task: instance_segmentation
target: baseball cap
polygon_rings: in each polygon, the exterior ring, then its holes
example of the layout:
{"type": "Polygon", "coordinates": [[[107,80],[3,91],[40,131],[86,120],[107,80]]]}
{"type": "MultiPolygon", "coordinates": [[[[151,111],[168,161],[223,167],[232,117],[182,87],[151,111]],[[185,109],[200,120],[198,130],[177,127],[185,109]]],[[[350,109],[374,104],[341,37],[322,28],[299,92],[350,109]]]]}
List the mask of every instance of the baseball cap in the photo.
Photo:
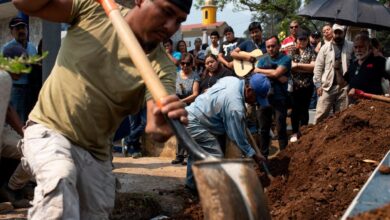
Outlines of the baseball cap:
{"type": "Polygon", "coordinates": [[[190,13],[190,11],[192,4],[192,0],[168,0],[172,3],[178,7],[183,11],[188,14],[190,13]]]}
{"type": "Polygon", "coordinates": [[[315,38],[317,38],[321,37],[321,33],[319,31],[315,31],[311,33],[311,36],[315,38]]]}
{"type": "Polygon", "coordinates": [[[266,76],[262,74],[256,73],[257,74],[253,74],[250,79],[249,82],[250,87],[255,91],[256,95],[256,100],[259,105],[264,106],[268,106],[269,104],[267,97],[268,93],[270,89],[270,82],[266,76]]]}
{"type": "Polygon", "coordinates": [[[342,25],[336,24],[334,24],[332,28],[334,30],[332,31],[339,30],[340,30],[344,32],[346,28],[347,27],[342,25]]]}
{"type": "Polygon", "coordinates": [[[20,45],[15,45],[17,44],[10,46],[4,48],[3,51],[3,56],[9,58],[13,58],[22,56],[27,54],[27,51],[20,45]]]}
{"type": "Polygon", "coordinates": [[[27,26],[27,24],[22,18],[18,17],[14,17],[14,19],[13,17],[9,23],[9,28],[11,28],[21,25],[23,25],[27,26]]]}

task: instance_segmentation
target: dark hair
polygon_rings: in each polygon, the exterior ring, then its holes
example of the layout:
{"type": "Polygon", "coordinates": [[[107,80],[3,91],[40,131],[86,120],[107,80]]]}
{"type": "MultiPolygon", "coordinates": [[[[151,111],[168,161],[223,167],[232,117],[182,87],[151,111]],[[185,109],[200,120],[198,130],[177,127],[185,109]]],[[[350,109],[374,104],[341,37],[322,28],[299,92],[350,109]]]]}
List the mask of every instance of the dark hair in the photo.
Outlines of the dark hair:
{"type": "Polygon", "coordinates": [[[234,31],[232,27],[231,26],[227,26],[227,28],[226,26],[223,32],[224,35],[229,32],[235,33],[234,32],[234,31]]]}
{"type": "Polygon", "coordinates": [[[180,52],[179,47],[180,43],[182,43],[183,42],[186,46],[186,52],[187,50],[187,45],[185,41],[183,40],[179,40],[176,45],[176,50],[180,52]]]}
{"type": "Polygon", "coordinates": [[[373,48],[380,49],[381,49],[382,46],[381,45],[377,38],[372,38],[371,40],[371,44],[373,48]]]}
{"type": "Polygon", "coordinates": [[[183,54],[185,55],[181,57],[180,61],[182,61],[188,58],[189,60],[189,62],[193,63],[194,62],[193,58],[194,59],[192,55],[193,54],[187,53],[185,54],[183,54]]]}
{"type": "Polygon", "coordinates": [[[280,45],[280,41],[277,35],[273,35],[271,36],[265,39],[267,40],[264,41],[267,41],[273,38],[275,38],[277,42],[278,45],[280,45]]]}
{"type": "Polygon", "coordinates": [[[218,36],[216,37],[220,38],[219,32],[217,31],[212,31],[210,34],[210,36],[218,36]]]}
{"type": "Polygon", "coordinates": [[[172,46],[173,44],[173,42],[170,38],[168,39],[164,41],[163,40],[163,44],[170,43],[172,46]]]}
{"type": "Polygon", "coordinates": [[[205,57],[205,61],[208,57],[210,57],[214,59],[218,62],[218,60],[217,56],[216,56],[213,54],[212,53],[208,53],[205,57]]]}
{"type": "Polygon", "coordinates": [[[204,44],[202,44],[201,48],[202,50],[206,50],[209,45],[206,43],[204,44]]]}
{"type": "Polygon", "coordinates": [[[248,31],[251,31],[255,29],[260,29],[258,30],[262,31],[262,28],[260,22],[254,22],[250,23],[250,24],[248,28],[248,31]]]}

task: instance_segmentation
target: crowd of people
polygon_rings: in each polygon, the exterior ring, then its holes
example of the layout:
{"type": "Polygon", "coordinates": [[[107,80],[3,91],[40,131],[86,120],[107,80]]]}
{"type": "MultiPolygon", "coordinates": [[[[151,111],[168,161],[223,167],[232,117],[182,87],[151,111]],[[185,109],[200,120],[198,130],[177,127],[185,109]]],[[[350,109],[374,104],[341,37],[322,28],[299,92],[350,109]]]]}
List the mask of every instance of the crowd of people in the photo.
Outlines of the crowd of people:
{"type": "MultiPolygon", "coordinates": [[[[226,146],[226,137],[236,144],[244,157],[252,158],[257,163],[267,162],[272,138],[278,140],[279,149],[283,151],[289,143],[298,141],[301,136],[300,128],[309,123],[309,108],[316,108],[314,123],[319,123],[334,113],[343,110],[356,101],[355,88],[369,93],[382,95],[390,91],[382,85],[390,78],[385,69],[385,62],[379,42],[363,31],[355,36],[352,42],[345,39],[347,27],[337,24],[324,24],[322,32],[306,30],[295,20],[290,23],[290,35],[284,39],[280,39],[275,35],[264,37],[261,22],[251,22],[248,27],[249,39],[236,38],[233,27],[227,26],[223,32],[224,41],[217,30],[210,33],[210,45],[202,43],[200,38],[194,39],[194,50],[187,51],[187,43],[182,39],[175,44],[170,38],[185,20],[191,8],[192,0],[171,0],[135,1],[134,9],[120,8],[159,77],[170,95],[160,100],[161,106],[157,106],[146,89],[140,76],[101,6],[94,0],[35,1],[13,0],[15,6],[23,12],[55,22],[66,22],[71,24],[51,73],[42,88],[36,73],[26,75],[0,74],[1,95],[0,112],[1,131],[0,156],[23,160],[6,183],[1,183],[0,198],[9,201],[16,207],[29,207],[29,202],[18,192],[30,182],[36,184],[33,206],[29,211],[29,219],[58,218],[85,219],[106,218],[114,206],[115,188],[115,178],[112,172],[112,145],[115,131],[125,117],[129,122],[130,132],[122,139],[126,154],[136,158],[142,156],[141,136],[145,132],[155,141],[163,142],[174,134],[164,119],[164,115],[184,123],[193,139],[210,154],[216,157],[223,157],[226,146]],[[260,153],[248,143],[246,131],[248,127],[252,133],[259,135],[260,153]],[[251,68],[244,76],[234,70],[235,60],[248,62],[251,68]],[[292,134],[288,136],[287,119],[291,116],[292,134]],[[256,49],[261,55],[252,55],[256,49]],[[101,28],[94,28],[97,22],[101,28]]],[[[10,21],[9,28],[14,39],[2,47],[2,55],[8,57],[31,56],[39,52],[28,40],[28,25],[22,18],[15,17],[10,21]]],[[[187,165],[186,188],[194,194],[197,190],[191,167],[195,158],[178,142],[176,156],[172,163],[187,165]]]]}

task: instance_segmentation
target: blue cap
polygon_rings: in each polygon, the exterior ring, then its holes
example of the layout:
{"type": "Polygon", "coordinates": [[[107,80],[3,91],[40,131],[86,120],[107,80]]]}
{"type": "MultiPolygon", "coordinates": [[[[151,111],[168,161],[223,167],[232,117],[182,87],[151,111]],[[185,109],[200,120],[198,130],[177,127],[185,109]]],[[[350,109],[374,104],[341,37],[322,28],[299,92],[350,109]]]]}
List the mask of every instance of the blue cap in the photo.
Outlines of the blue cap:
{"type": "Polygon", "coordinates": [[[256,95],[256,100],[259,105],[264,106],[268,106],[269,104],[267,97],[269,91],[271,86],[270,83],[270,82],[266,76],[262,74],[256,73],[257,74],[253,74],[250,79],[249,82],[250,87],[255,91],[256,95]]]}

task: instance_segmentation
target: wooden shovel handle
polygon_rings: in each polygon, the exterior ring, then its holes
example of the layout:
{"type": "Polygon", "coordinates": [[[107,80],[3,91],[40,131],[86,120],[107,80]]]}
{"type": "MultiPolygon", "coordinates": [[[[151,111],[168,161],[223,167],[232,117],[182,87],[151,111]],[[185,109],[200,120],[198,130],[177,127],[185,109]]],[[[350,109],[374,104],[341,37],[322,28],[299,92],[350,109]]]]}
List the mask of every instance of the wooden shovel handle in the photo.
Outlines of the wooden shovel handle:
{"type": "Polygon", "coordinates": [[[151,64],[133,32],[123,18],[114,0],[97,0],[103,7],[106,13],[110,19],[122,42],[125,46],[131,59],[140,73],[143,80],[146,86],[159,107],[161,107],[161,98],[168,96],[167,92],[151,65],[151,64]]]}
{"type": "Polygon", "coordinates": [[[388,97],[383,96],[379,95],[372,94],[368,93],[365,93],[364,91],[357,89],[355,89],[355,94],[361,97],[368,98],[368,99],[372,99],[381,101],[388,102],[390,103],[390,98],[388,97]]]}

